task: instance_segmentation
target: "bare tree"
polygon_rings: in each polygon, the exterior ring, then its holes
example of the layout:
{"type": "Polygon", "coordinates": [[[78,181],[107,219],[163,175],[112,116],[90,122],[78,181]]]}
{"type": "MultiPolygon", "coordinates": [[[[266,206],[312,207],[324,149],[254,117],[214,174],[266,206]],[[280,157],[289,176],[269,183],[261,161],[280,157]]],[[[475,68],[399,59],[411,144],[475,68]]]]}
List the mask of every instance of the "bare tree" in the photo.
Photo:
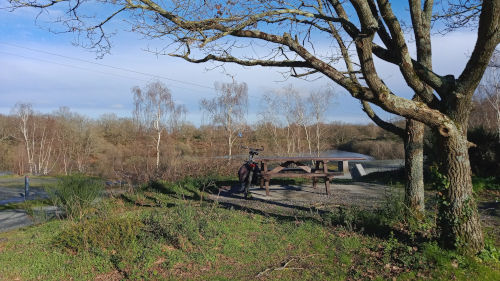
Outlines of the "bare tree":
{"type": "Polygon", "coordinates": [[[142,129],[151,130],[155,133],[153,137],[156,156],[156,160],[155,164],[157,171],[160,166],[160,145],[162,138],[164,132],[172,126],[180,113],[176,108],[169,89],[161,82],[158,81],[148,84],[145,90],[135,86],[132,90],[134,97],[134,103],[135,107],[134,112],[134,120],[142,129]]]}
{"type": "Polygon", "coordinates": [[[330,89],[325,89],[315,92],[311,92],[308,98],[309,105],[311,109],[310,110],[314,120],[315,124],[316,151],[316,155],[319,157],[323,149],[322,148],[322,136],[323,132],[321,126],[324,121],[325,114],[330,106],[334,97],[334,92],[330,89]]]}
{"type": "Polygon", "coordinates": [[[264,95],[263,102],[264,110],[260,113],[262,122],[272,135],[274,145],[278,150],[282,148],[278,141],[281,129],[287,132],[284,137],[286,140],[287,154],[291,155],[298,152],[301,153],[307,152],[312,156],[314,144],[314,154],[319,155],[322,150],[321,137],[323,131],[321,127],[324,120],[324,116],[333,98],[333,92],[329,89],[316,92],[310,92],[308,97],[296,90],[291,84],[281,89],[272,91],[271,93],[264,95]],[[305,139],[307,146],[305,151],[301,145],[301,139],[305,139]]]}
{"type": "MultiPolygon", "coordinates": [[[[490,127],[494,127],[496,132],[498,136],[498,140],[500,143],[500,69],[498,65],[500,64],[500,56],[494,55],[490,63],[490,66],[487,71],[479,87],[477,93],[479,98],[485,101],[487,101],[487,105],[491,110],[494,114],[493,120],[484,120],[484,122],[490,122],[495,125],[490,127]]],[[[482,108],[483,111],[488,111],[488,108],[482,108]]]]}
{"type": "Polygon", "coordinates": [[[62,107],[53,113],[53,114],[57,123],[57,131],[56,133],[58,145],[58,156],[62,162],[62,169],[66,175],[73,171],[74,166],[79,173],[83,173],[87,172],[90,160],[96,149],[96,137],[92,130],[93,125],[91,121],[83,116],[73,112],[72,113],[68,107],[62,107]]]}
{"type": "Polygon", "coordinates": [[[232,158],[232,148],[236,138],[237,133],[243,129],[245,125],[248,101],[248,88],[246,82],[238,83],[234,81],[231,83],[215,83],[215,87],[217,92],[217,97],[210,99],[202,99],[200,105],[203,111],[207,113],[213,124],[220,126],[224,129],[228,148],[228,157],[232,158]]]}
{"type": "Polygon", "coordinates": [[[49,115],[44,115],[37,118],[39,121],[40,127],[39,125],[40,130],[33,140],[33,144],[38,140],[38,145],[34,151],[36,154],[37,160],[35,173],[45,175],[49,174],[55,166],[57,159],[53,158],[58,156],[54,156],[55,152],[55,133],[57,130],[57,125],[54,119],[49,115]]]}
{"type": "MultiPolygon", "coordinates": [[[[345,1],[331,0],[303,1],[228,1],[223,5],[216,1],[177,1],[170,3],[151,0],[138,0],[86,2],[79,1],[9,0],[13,8],[28,6],[42,8],[65,5],[69,12],[58,18],[71,32],[81,32],[90,39],[89,45],[99,51],[108,51],[110,46],[104,26],[118,16],[128,16],[132,29],[152,38],[170,38],[176,46],[167,50],[175,52],[173,55],[194,63],[203,63],[211,60],[236,63],[248,66],[271,66],[291,69],[289,75],[295,77],[318,75],[324,76],[348,91],[354,98],[370,102],[389,112],[424,123],[436,132],[442,157],[441,171],[448,181],[443,187],[440,212],[439,227],[443,245],[469,252],[476,252],[482,249],[484,242],[476,206],[473,196],[468,153],[467,128],[473,94],[500,39],[500,1],[482,1],[477,8],[478,34],[475,46],[462,72],[458,77],[438,74],[421,61],[412,58],[408,46],[413,42],[417,45],[417,57],[431,49],[431,40],[427,33],[434,1],[409,0],[409,15],[398,11],[399,19],[388,0],[357,0],[345,1]],[[414,100],[407,99],[392,91],[379,75],[374,56],[398,67],[406,83],[419,98],[414,100]],[[258,41],[268,42],[269,55],[250,52],[241,52],[241,48],[251,47],[258,41]],[[322,51],[314,46],[326,37],[330,38],[338,45],[339,52],[322,51]],[[415,37],[414,41],[407,40],[401,21],[405,15],[410,18],[415,37]],[[89,18],[86,11],[102,11],[95,17],[89,18]],[[202,52],[191,53],[191,48],[199,48],[202,52]],[[335,63],[340,59],[345,63],[345,67],[335,63]],[[101,9],[89,5],[106,5],[101,9]],[[347,47],[352,45],[355,52],[347,47]],[[204,52],[204,57],[196,57],[204,52]]],[[[455,13],[446,18],[457,18],[455,13]]]]}
{"type": "Polygon", "coordinates": [[[261,122],[266,129],[270,134],[272,138],[274,149],[278,154],[282,154],[282,146],[280,143],[280,130],[283,126],[283,121],[281,117],[281,113],[279,109],[281,107],[281,103],[275,95],[271,94],[265,94],[262,99],[262,106],[263,110],[259,114],[261,118],[260,122],[261,122]]]}
{"type": "Polygon", "coordinates": [[[14,115],[18,118],[18,128],[24,143],[29,169],[29,173],[34,174],[40,174],[47,175],[54,167],[56,161],[54,159],[54,146],[56,127],[55,120],[48,115],[43,116],[35,114],[32,108],[32,105],[27,103],[17,103],[12,111],[14,115]]]}
{"type": "Polygon", "coordinates": [[[19,103],[14,106],[13,112],[18,118],[19,122],[18,127],[25,145],[26,154],[28,159],[29,173],[32,174],[35,172],[34,153],[34,141],[32,137],[34,133],[32,132],[36,128],[33,126],[29,126],[33,123],[34,113],[31,104],[25,103],[19,103]]]}
{"type": "Polygon", "coordinates": [[[290,84],[281,89],[273,91],[275,108],[274,109],[282,116],[286,131],[287,155],[293,155],[301,151],[300,132],[302,128],[301,125],[301,119],[305,119],[305,108],[301,102],[301,98],[298,90],[296,89],[290,84]],[[303,113],[298,113],[300,111],[303,113]]]}
{"type": "MultiPolygon", "coordinates": [[[[304,132],[305,138],[307,144],[308,154],[312,156],[312,142],[311,135],[309,127],[311,124],[312,118],[310,110],[307,103],[306,98],[302,97],[299,93],[293,96],[294,100],[295,98],[293,111],[296,118],[296,122],[298,126],[298,128],[302,128],[304,132]]],[[[300,141],[300,130],[297,133],[297,140],[300,141]]]]}

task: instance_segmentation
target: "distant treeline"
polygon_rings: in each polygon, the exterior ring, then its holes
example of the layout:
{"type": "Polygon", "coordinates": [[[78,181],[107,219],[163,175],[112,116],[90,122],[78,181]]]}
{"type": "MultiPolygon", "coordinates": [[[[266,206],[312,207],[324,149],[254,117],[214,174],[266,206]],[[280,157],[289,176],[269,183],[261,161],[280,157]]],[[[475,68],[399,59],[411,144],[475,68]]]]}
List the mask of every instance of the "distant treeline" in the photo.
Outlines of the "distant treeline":
{"type": "MultiPolygon", "coordinates": [[[[293,122],[279,126],[264,119],[252,124],[248,124],[239,128],[238,136],[233,144],[233,157],[236,161],[227,161],[228,150],[227,131],[223,126],[215,124],[197,127],[180,119],[166,129],[162,136],[162,142],[156,147],[157,130],[143,126],[134,118],[120,118],[112,114],[104,115],[97,119],[91,119],[71,111],[67,108],[62,108],[50,114],[37,113],[29,104],[18,104],[10,115],[0,115],[0,170],[10,171],[20,174],[30,173],[39,175],[82,173],[110,178],[125,179],[132,181],[144,181],[153,176],[158,176],[168,179],[176,179],[191,175],[198,175],[211,173],[232,174],[240,161],[238,157],[247,154],[239,145],[265,147],[265,155],[281,155],[318,154],[327,150],[338,149],[370,155],[378,159],[404,159],[403,141],[398,137],[372,124],[358,125],[335,122],[328,123],[318,122],[303,123],[293,122]],[[160,167],[156,167],[157,148],[160,153],[160,167]]],[[[475,102],[475,109],[470,119],[469,139],[478,145],[470,149],[473,172],[477,174],[494,174],[499,172],[500,149],[494,111],[484,99],[477,98],[475,102]],[[480,163],[488,163],[486,168],[480,163]]],[[[427,159],[432,159],[432,133],[426,132],[427,159]]],[[[395,123],[400,126],[404,126],[404,120],[395,123]]]]}
{"type": "MultiPolygon", "coordinates": [[[[73,112],[66,108],[62,108],[50,114],[36,113],[28,104],[11,115],[0,115],[0,169],[22,174],[26,173],[41,174],[57,174],[84,173],[111,178],[121,178],[126,177],[141,178],[140,173],[146,177],[155,172],[155,163],[154,132],[137,125],[133,118],[120,118],[112,114],[104,115],[97,119],[91,119],[73,112]]],[[[291,124],[286,127],[272,127],[269,123],[260,122],[241,128],[240,135],[234,145],[234,155],[247,153],[239,145],[264,146],[266,155],[293,155],[310,153],[305,129],[311,134],[318,127],[321,131],[320,152],[337,148],[368,154],[380,159],[393,158],[401,158],[403,154],[402,142],[395,136],[374,125],[354,125],[335,122],[326,124],[312,124],[305,127],[297,124],[291,124]]],[[[168,177],[179,177],[188,170],[194,172],[193,164],[207,162],[214,163],[213,157],[227,156],[227,141],[222,126],[208,125],[197,127],[187,122],[178,122],[177,126],[173,127],[164,134],[160,149],[162,171],[166,171],[168,177]]],[[[313,147],[318,146],[314,139],[309,135],[313,147]]]]}

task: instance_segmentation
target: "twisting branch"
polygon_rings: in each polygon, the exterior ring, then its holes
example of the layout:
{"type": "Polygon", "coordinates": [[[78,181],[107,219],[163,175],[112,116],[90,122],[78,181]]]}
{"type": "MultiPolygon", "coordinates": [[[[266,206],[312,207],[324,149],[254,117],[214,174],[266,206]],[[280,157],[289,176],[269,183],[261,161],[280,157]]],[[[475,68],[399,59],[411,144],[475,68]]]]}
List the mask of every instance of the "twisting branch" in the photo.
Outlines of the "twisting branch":
{"type": "Polygon", "coordinates": [[[404,137],[405,131],[404,129],[397,126],[392,123],[387,122],[381,119],[373,110],[371,106],[368,102],[365,101],[361,101],[362,106],[363,110],[375,124],[384,129],[402,138],[404,137]]]}
{"type": "Polygon", "coordinates": [[[217,56],[210,54],[200,59],[194,59],[189,57],[189,54],[180,55],[178,54],[169,54],[170,56],[182,58],[187,61],[194,63],[202,63],[213,60],[214,61],[235,63],[246,66],[262,66],[285,67],[302,67],[306,68],[311,67],[309,63],[304,61],[283,60],[281,61],[261,60],[257,59],[247,60],[243,60],[229,55],[223,56],[217,56]]]}

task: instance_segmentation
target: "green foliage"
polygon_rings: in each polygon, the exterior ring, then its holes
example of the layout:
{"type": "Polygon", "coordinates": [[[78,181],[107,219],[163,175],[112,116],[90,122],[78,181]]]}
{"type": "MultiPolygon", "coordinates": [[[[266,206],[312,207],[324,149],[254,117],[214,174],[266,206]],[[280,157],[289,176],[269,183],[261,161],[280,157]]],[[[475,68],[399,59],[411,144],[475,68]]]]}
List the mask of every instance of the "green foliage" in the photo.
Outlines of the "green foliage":
{"type": "Polygon", "coordinates": [[[46,188],[49,197],[53,204],[61,208],[64,213],[71,219],[81,219],[92,212],[91,207],[95,206],[95,201],[101,196],[104,189],[104,185],[102,181],[97,179],[78,174],[60,177],[56,184],[52,187],[46,188]]]}
{"type": "Polygon", "coordinates": [[[430,170],[430,177],[431,185],[433,189],[439,192],[443,192],[449,188],[450,183],[446,176],[441,173],[436,165],[434,165],[429,168],[430,170]]]}
{"type": "Polygon", "coordinates": [[[382,207],[374,210],[361,209],[355,206],[345,207],[341,207],[324,215],[325,222],[329,225],[344,225],[349,231],[360,229],[371,232],[372,231],[377,232],[384,231],[396,223],[406,220],[406,208],[403,202],[402,197],[398,191],[392,189],[385,193],[386,198],[382,207]]]}
{"type": "Polygon", "coordinates": [[[174,207],[167,212],[155,212],[143,219],[142,223],[146,226],[146,230],[156,238],[161,239],[168,243],[173,245],[178,248],[189,247],[185,244],[194,245],[199,245],[203,240],[212,238],[217,234],[214,224],[217,220],[209,210],[205,209],[195,208],[189,203],[174,207]]]}
{"type": "Polygon", "coordinates": [[[484,190],[500,190],[500,183],[499,178],[491,177],[485,177],[487,178],[474,176],[472,178],[473,188],[475,192],[480,192],[484,190]]]}
{"type": "Polygon", "coordinates": [[[493,241],[489,239],[485,239],[485,244],[484,248],[479,254],[479,259],[480,257],[483,261],[487,261],[500,263],[500,249],[499,249],[494,245],[493,241]]]}
{"type": "Polygon", "coordinates": [[[126,250],[130,244],[136,243],[140,234],[141,225],[141,221],[133,217],[120,217],[107,219],[94,218],[69,224],[53,241],[54,245],[76,252],[82,252],[87,251],[100,254],[126,250]]]}

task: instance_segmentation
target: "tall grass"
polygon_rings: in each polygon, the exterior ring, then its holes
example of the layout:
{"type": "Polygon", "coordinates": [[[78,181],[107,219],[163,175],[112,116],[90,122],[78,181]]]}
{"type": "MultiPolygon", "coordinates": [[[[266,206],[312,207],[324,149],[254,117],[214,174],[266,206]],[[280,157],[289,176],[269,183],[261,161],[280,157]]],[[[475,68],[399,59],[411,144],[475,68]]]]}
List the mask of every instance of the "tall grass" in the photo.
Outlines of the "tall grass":
{"type": "Polygon", "coordinates": [[[104,184],[102,181],[79,174],[60,177],[54,186],[47,188],[47,192],[52,203],[60,208],[67,217],[71,219],[81,219],[91,212],[91,209],[102,192],[104,188],[104,184]]]}

